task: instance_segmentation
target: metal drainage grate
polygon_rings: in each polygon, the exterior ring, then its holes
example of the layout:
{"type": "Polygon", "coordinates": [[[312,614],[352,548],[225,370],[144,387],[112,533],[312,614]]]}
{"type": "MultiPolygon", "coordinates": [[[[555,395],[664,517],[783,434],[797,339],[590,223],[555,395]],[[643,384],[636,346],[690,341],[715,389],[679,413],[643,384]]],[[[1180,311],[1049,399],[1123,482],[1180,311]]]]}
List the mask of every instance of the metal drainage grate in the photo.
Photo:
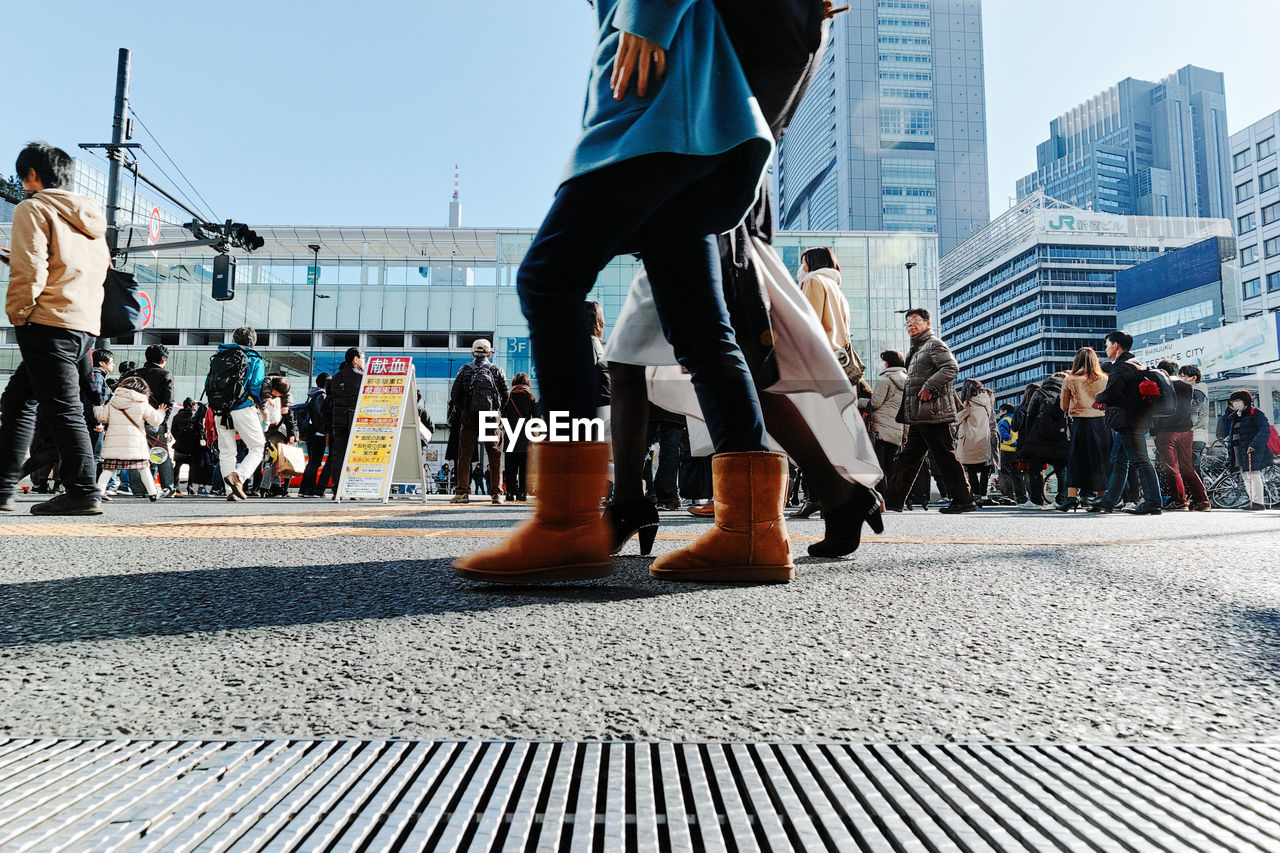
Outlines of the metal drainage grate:
{"type": "Polygon", "coordinates": [[[26,739],[0,741],[0,850],[471,850],[538,851],[696,850],[1045,850],[1280,850],[1280,747],[747,744],[679,744],[284,740],[182,741],[26,739]]]}

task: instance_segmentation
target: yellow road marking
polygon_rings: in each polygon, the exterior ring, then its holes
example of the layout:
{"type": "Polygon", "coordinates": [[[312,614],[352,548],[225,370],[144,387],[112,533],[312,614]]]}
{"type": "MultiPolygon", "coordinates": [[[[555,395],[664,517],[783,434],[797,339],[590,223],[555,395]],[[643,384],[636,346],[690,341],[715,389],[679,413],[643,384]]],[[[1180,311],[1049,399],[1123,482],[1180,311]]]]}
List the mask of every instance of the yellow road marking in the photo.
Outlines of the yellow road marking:
{"type": "MultiPolygon", "coordinates": [[[[283,540],[310,540],[330,537],[353,538],[384,538],[501,539],[509,533],[509,528],[468,529],[428,526],[433,520],[418,527],[379,528],[355,524],[425,512],[448,511],[466,506],[394,507],[346,511],[326,510],[303,514],[216,517],[196,520],[162,521],[125,525],[87,521],[69,522],[35,522],[0,525],[0,536],[31,537],[132,539],[141,538],[179,539],[259,539],[268,528],[272,538],[283,540]]],[[[877,545],[958,545],[1032,547],[1149,547],[1150,543],[1142,540],[1058,539],[1043,537],[1008,537],[1004,538],[937,536],[886,536],[866,535],[863,543],[877,545]]],[[[693,541],[704,531],[699,529],[660,532],[656,538],[666,541],[693,541]]],[[[817,541],[819,536],[792,533],[793,541],[805,543],[817,541]]],[[[1202,544],[1193,539],[1167,541],[1162,544],[1202,544]]],[[[1250,545],[1280,545],[1280,541],[1261,543],[1251,539],[1250,545]]]]}

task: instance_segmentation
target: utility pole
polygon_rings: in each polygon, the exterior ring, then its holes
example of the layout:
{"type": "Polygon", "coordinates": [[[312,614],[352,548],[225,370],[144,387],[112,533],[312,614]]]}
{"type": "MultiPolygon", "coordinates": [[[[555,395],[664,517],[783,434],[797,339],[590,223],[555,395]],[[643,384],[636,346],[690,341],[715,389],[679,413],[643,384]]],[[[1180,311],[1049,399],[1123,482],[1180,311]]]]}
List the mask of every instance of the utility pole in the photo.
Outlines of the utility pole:
{"type": "Polygon", "coordinates": [[[112,134],[112,149],[108,152],[110,160],[107,195],[107,219],[108,225],[106,237],[109,250],[114,254],[118,246],[118,231],[117,216],[120,205],[120,177],[123,152],[119,146],[128,138],[129,85],[131,62],[131,52],[127,49],[122,47],[119,51],[112,134]]]}

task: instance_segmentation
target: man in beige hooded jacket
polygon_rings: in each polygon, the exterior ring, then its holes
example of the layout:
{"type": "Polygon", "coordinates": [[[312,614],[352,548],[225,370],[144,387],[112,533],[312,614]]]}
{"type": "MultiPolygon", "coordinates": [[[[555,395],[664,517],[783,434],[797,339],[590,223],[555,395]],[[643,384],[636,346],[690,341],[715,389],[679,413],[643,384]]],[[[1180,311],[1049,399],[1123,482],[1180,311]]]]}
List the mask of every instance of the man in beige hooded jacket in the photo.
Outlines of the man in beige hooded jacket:
{"type": "Polygon", "coordinates": [[[29,197],[14,209],[11,252],[0,255],[11,266],[6,307],[23,359],[0,398],[0,510],[11,510],[22,464],[29,451],[38,407],[60,457],[61,480],[67,492],[31,507],[33,515],[84,515],[101,513],[91,443],[82,402],[82,388],[88,387],[90,370],[89,352],[100,329],[103,285],[109,263],[105,218],[97,201],[68,191],[74,177],[74,164],[66,152],[43,143],[31,143],[18,156],[16,170],[29,197]]]}

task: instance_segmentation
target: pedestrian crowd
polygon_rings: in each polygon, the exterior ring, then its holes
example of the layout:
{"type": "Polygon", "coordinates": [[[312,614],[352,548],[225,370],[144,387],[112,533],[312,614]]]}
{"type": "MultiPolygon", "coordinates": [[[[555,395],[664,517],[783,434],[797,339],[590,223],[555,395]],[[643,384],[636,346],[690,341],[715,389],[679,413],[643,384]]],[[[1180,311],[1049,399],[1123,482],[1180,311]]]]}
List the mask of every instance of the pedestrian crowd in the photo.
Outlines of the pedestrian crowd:
{"type": "MultiPolygon", "coordinates": [[[[580,136],[553,202],[515,277],[542,397],[535,400],[527,373],[508,378],[492,359],[492,342],[479,338],[452,385],[448,401],[449,441],[441,482],[462,505],[477,491],[495,504],[538,496],[531,517],[495,546],[455,560],[458,575],[485,582],[521,583],[603,577],[633,535],[647,556],[661,524],[660,511],[680,508],[682,493],[711,525],[695,542],[654,559],[650,574],[671,581],[787,582],[796,573],[783,509],[791,493],[807,498],[801,514],[821,513],[825,536],[807,549],[815,557],[844,558],[859,548],[863,525],[882,533],[884,512],[929,507],[933,479],[950,515],[994,504],[1045,507],[1047,480],[1056,483],[1056,508],[1153,514],[1169,507],[1210,508],[1197,460],[1208,440],[1208,403],[1194,366],[1139,364],[1123,331],[1106,336],[1105,364],[1086,346],[1067,370],[1027,387],[1018,405],[1003,405],[975,378],[958,383],[958,364],[923,306],[905,311],[906,351],[886,350],[874,385],[852,340],[838,259],[828,246],[806,249],[796,270],[787,269],[772,246],[774,222],[764,168],[813,78],[835,9],[830,2],[728,3],[693,0],[652,3],[595,0],[599,33],[580,136]],[[586,299],[604,265],[621,253],[637,253],[644,262],[607,344],[601,306],[586,299]],[[607,423],[607,440],[536,442],[507,428],[547,412],[607,423]],[[1152,435],[1162,464],[1163,484],[1148,452],[1152,435]]],[[[15,210],[8,311],[24,359],[0,399],[0,508],[12,509],[16,484],[31,462],[56,462],[64,493],[31,508],[36,514],[89,514],[118,492],[120,478],[153,500],[180,493],[178,475],[233,502],[254,494],[287,495],[292,477],[301,472],[300,495],[322,497],[339,477],[366,365],[357,347],[295,405],[287,378],[267,375],[254,328],[240,327],[212,356],[202,398],[176,406],[166,347],[154,345],[112,383],[112,353],[94,350],[108,258],[103,217],[93,201],[69,192],[71,159],[59,150],[33,144],[18,159],[18,173],[31,197],[15,210]]],[[[1257,506],[1274,449],[1275,431],[1243,390],[1216,426],[1257,506]]]]}

